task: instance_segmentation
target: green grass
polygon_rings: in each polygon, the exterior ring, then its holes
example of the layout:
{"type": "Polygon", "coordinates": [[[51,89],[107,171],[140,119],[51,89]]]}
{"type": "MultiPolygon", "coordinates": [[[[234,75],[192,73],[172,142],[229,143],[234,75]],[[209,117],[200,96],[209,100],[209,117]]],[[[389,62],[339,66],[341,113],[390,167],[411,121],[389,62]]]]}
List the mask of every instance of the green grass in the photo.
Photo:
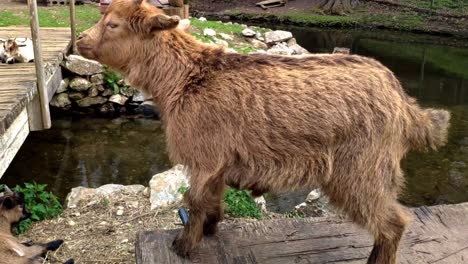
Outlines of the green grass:
{"type": "MultiPolygon", "coordinates": [[[[468,12],[468,1],[464,0],[434,0],[433,5],[433,10],[439,11],[443,11],[452,13],[457,14],[467,14],[468,12]]],[[[400,0],[400,3],[403,4],[410,5],[422,8],[429,9],[430,9],[431,5],[431,0],[400,0]]]]}
{"type": "MultiPolygon", "coordinates": [[[[69,6],[57,6],[55,7],[38,7],[38,13],[40,25],[42,27],[70,27],[69,6]]],[[[101,17],[98,7],[91,5],[80,5],[76,7],[76,15],[77,33],[81,32],[93,26],[101,17]]],[[[29,26],[29,13],[27,9],[23,10],[4,10],[0,11],[0,27],[11,26],[29,26]]]]}
{"type": "Polygon", "coordinates": [[[205,21],[203,22],[195,18],[191,18],[191,25],[196,28],[202,30],[206,28],[210,28],[214,30],[219,33],[224,33],[228,34],[235,33],[241,33],[244,28],[239,25],[231,24],[227,24],[214,21],[205,21]]]}

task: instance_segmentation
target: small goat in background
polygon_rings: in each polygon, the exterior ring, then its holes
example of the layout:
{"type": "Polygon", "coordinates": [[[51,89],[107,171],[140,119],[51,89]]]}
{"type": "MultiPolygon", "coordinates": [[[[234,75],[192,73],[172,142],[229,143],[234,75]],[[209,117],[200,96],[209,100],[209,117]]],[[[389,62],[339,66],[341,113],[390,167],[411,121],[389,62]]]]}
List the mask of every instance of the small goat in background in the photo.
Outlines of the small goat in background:
{"type": "MultiPolygon", "coordinates": [[[[63,244],[64,240],[55,240],[45,244],[20,243],[12,234],[12,225],[18,223],[22,220],[26,219],[30,214],[25,205],[24,197],[23,193],[13,192],[7,187],[5,187],[5,192],[0,194],[0,264],[43,264],[43,257],[48,250],[55,251],[63,244]]],[[[73,264],[75,260],[71,259],[64,263],[67,264],[73,264]]]]}
{"type": "Polygon", "coordinates": [[[0,39],[0,61],[3,63],[13,64],[14,63],[25,63],[34,61],[34,53],[32,40],[28,38],[17,38],[11,39],[0,39]]]}

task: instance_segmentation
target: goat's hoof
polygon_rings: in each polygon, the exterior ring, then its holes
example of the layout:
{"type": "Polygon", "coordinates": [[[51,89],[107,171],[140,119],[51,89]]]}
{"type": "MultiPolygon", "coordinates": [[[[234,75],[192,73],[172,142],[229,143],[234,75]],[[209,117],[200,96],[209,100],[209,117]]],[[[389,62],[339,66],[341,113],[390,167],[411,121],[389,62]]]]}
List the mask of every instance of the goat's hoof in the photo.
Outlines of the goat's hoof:
{"type": "Polygon", "coordinates": [[[63,264],[74,264],[75,263],[74,259],[70,259],[68,260],[63,264]]]}
{"type": "Polygon", "coordinates": [[[52,251],[54,251],[58,249],[64,242],[63,240],[55,240],[53,241],[52,241],[46,244],[46,249],[52,251]]]}
{"type": "Polygon", "coordinates": [[[189,244],[186,239],[185,240],[181,234],[179,234],[174,240],[172,244],[172,248],[175,253],[180,256],[185,258],[189,257],[189,254],[191,250],[191,246],[189,244]]]}

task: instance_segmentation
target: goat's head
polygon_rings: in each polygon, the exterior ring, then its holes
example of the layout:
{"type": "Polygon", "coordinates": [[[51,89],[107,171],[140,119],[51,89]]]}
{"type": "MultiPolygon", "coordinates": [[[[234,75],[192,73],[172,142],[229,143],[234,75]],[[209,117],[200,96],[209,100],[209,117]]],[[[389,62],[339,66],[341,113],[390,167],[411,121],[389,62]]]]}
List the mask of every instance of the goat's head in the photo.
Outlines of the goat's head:
{"type": "Polygon", "coordinates": [[[8,39],[4,42],[3,43],[3,52],[4,52],[2,60],[3,63],[7,63],[12,64],[16,62],[18,57],[20,57],[20,53],[18,44],[17,44],[15,39],[8,39]]]}
{"type": "Polygon", "coordinates": [[[80,54],[87,58],[96,60],[117,69],[121,69],[127,65],[137,51],[145,50],[145,43],[149,41],[164,41],[167,30],[172,30],[178,25],[179,17],[175,16],[167,16],[161,10],[145,1],[137,0],[114,0],[98,23],[94,26],[81,34],[77,43],[77,47],[80,54]]]}
{"type": "Polygon", "coordinates": [[[0,193],[0,215],[5,219],[11,224],[15,224],[24,219],[29,218],[30,214],[25,204],[24,194],[19,192],[12,192],[9,188],[5,186],[5,191],[2,193],[0,193]]]}

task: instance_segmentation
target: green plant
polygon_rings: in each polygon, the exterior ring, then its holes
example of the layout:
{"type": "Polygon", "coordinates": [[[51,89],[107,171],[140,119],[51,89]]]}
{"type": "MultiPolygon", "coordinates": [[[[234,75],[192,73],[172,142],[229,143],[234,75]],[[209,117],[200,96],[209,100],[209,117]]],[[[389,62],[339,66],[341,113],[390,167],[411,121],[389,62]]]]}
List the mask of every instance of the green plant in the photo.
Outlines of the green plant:
{"type": "Polygon", "coordinates": [[[259,219],[263,217],[261,210],[256,205],[250,194],[250,191],[238,190],[232,188],[228,188],[225,192],[224,197],[224,201],[226,205],[226,212],[235,217],[251,217],[259,219]]]}
{"type": "Polygon", "coordinates": [[[188,189],[188,187],[186,186],[180,186],[177,191],[179,193],[183,195],[184,193],[185,195],[185,193],[188,189]]]}
{"type": "Polygon", "coordinates": [[[290,218],[304,218],[305,216],[306,215],[302,212],[296,210],[292,210],[294,211],[291,211],[285,214],[285,217],[290,218]]]}
{"type": "Polygon", "coordinates": [[[124,78],[119,74],[107,68],[106,69],[104,73],[104,80],[108,87],[109,86],[114,92],[114,94],[118,94],[120,90],[118,83],[120,81],[124,78]]]}
{"type": "MultiPolygon", "coordinates": [[[[17,192],[21,192],[24,194],[26,207],[28,208],[31,214],[31,217],[27,219],[22,221],[16,226],[15,233],[18,234],[24,233],[31,225],[34,222],[52,218],[62,213],[62,206],[59,201],[57,197],[53,194],[45,190],[47,185],[43,184],[38,184],[35,182],[31,183],[25,183],[24,186],[18,185],[11,190],[17,192]]],[[[4,185],[0,185],[0,191],[4,191],[4,185]]]]}

